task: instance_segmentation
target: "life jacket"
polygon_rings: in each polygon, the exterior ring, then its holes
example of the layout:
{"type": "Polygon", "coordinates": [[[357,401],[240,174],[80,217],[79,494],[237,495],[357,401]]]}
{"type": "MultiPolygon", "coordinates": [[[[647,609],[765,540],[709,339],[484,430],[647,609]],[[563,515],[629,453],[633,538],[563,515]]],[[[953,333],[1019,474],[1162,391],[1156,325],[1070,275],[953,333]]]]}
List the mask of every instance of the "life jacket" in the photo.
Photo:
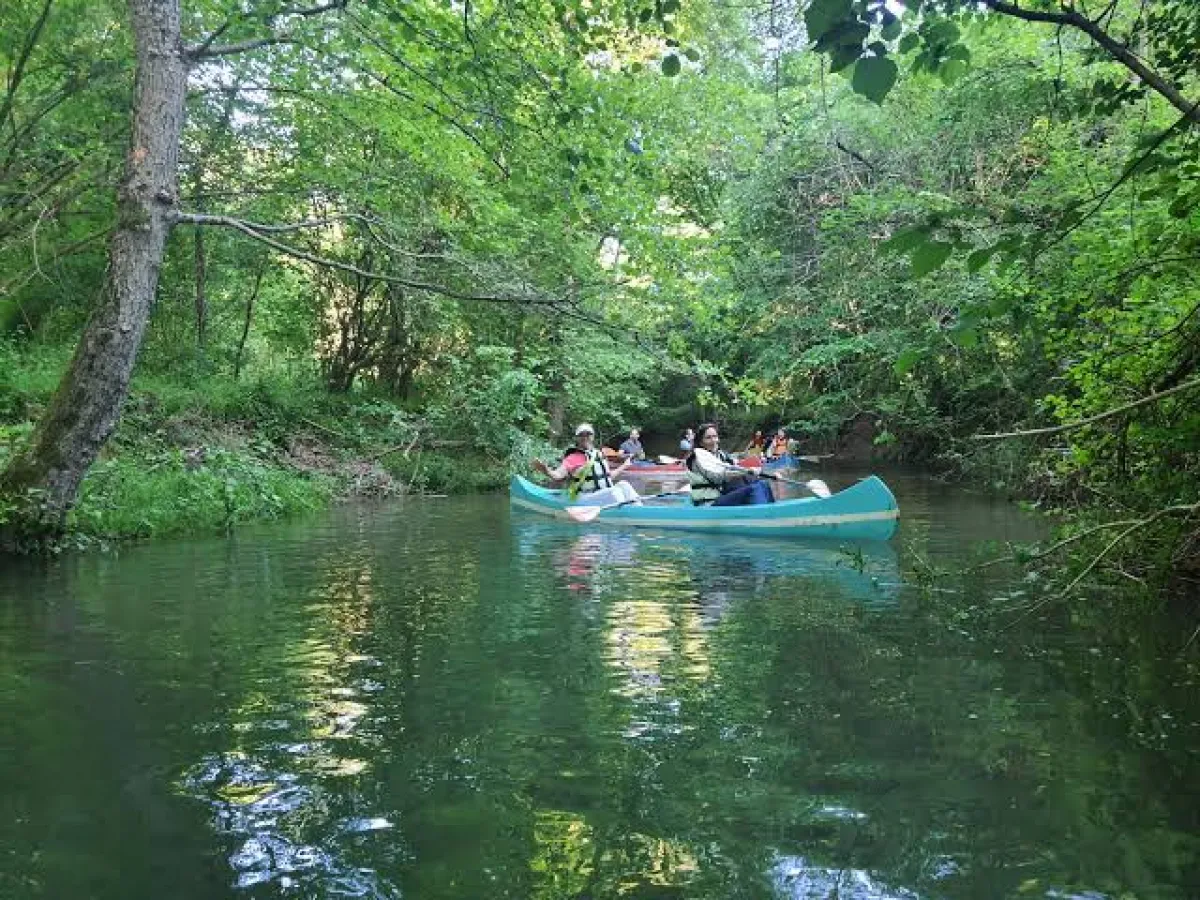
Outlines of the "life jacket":
{"type": "Polygon", "coordinates": [[[590,493],[613,486],[608,467],[601,451],[594,449],[587,451],[574,446],[563,454],[563,463],[570,454],[578,453],[585,455],[589,461],[581,466],[573,476],[567,490],[569,498],[573,500],[581,493],[590,493]]]}
{"type": "MultiPolygon", "coordinates": [[[[726,484],[713,482],[700,470],[696,462],[695,449],[687,455],[685,462],[689,483],[691,487],[691,498],[694,505],[709,505],[728,490],[726,484]]],[[[714,455],[721,461],[728,465],[734,465],[732,458],[719,448],[714,455]]]]}

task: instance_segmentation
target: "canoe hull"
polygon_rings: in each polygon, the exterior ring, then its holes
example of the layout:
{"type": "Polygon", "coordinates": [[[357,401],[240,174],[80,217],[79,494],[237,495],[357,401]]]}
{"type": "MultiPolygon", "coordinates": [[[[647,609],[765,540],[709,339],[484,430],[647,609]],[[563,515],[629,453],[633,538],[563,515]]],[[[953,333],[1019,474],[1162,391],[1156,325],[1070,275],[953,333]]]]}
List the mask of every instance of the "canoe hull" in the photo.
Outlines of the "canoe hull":
{"type": "MultiPolygon", "coordinates": [[[[595,521],[639,527],[717,533],[751,534],[792,537],[867,540],[886,540],[895,533],[899,512],[894,496],[879,478],[872,476],[828,498],[809,498],[780,501],[772,504],[737,507],[697,507],[680,504],[629,506],[602,511],[595,521]]],[[[568,521],[566,510],[569,505],[564,492],[542,488],[519,476],[514,476],[510,483],[510,503],[518,508],[568,521]]]]}

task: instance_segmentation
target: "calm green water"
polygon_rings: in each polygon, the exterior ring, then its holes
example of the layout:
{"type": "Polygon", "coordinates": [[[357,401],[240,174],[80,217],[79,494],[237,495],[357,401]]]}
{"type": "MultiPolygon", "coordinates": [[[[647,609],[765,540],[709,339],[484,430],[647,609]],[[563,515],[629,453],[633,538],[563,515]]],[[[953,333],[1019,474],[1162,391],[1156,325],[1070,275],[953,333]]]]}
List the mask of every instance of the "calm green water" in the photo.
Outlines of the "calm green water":
{"type": "Polygon", "coordinates": [[[900,582],[915,558],[949,569],[979,558],[971,542],[1029,539],[1037,527],[1014,509],[917,479],[894,477],[904,528],[890,546],[853,548],[581,529],[512,513],[502,497],[436,499],[340,510],[322,520],[246,530],[231,538],[160,544],[42,564],[7,565],[0,575],[0,898],[663,898],[1139,898],[1200,898],[1200,706],[1195,653],[1180,655],[1188,624],[1120,614],[1121,597],[1097,597],[1095,616],[1029,618],[1010,628],[982,627],[956,610],[1037,589],[1000,570],[931,594],[900,582]]]}

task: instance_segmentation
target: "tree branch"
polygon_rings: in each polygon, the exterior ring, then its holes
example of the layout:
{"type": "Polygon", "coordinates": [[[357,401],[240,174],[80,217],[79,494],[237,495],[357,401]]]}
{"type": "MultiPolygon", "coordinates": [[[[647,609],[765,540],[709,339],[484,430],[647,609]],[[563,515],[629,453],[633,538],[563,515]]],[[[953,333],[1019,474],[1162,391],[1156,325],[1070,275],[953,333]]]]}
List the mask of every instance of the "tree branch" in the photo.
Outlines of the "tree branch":
{"type": "Polygon", "coordinates": [[[3,104],[0,104],[0,127],[7,121],[12,111],[15,96],[23,79],[26,66],[49,16],[53,0],[47,0],[33,28],[22,47],[13,69],[8,79],[8,87],[3,104]]]}
{"type": "Polygon", "coordinates": [[[186,55],[192,61],[215,58],[243,53],[266,46],[293,44],[297,43],[296,39],[289,35],[274,35],[261,38],[248,40],[232,44],[218,46],[195,52],[188,51],[186,55]]]}
{"type": "Polygon", "coordinates": [[[263,226],[226,216],[179,213],[176,218],[177,223],[231,228],[287,256],[308,262],[319,267],[341,271],[358,277],[381,282],[395,284],[417,290],[421,290],[458,300],[552,306],[556,304],[552,298],[543,298],[531,293],[526,296],[507,296],[468,293],[443,285],[418,281],[380,272],[366,270],[352,264],[311,253],[278,241],[267,235],[268,230],[276,232],[294,230],[299,227],[316,227],[311,223],[300,223],[289,226],[263,226]]]}
{"type": "Polygon", "coordinates": [[[998,440],[1012,438],[1055,434],[1084,427],[1148,404],[1154,403],[1170,395],[1192,388],[1200,387],[1200,377],[1163,391],[1152,394],[1127,404],[1106,411],[1084,419],[1058,426],[1005,433],[974,435],[973,440],[998,440]]]}
{"type": "Polygon", "coordinates": [[[1112,57],[1138,76],[1142,81],[1166,99],[1194,124],[1200,125],[1200,101],[1190,102],[1178,88],[1148,66],[1132,51],[1105,31],[1098,23],[1071,9],[1060,12],[1051,12],[1025,9],[1004,0],[982,0],[984,5],[998,13],[1027,21],[1047,23],[1072,27],[1085,33],[1112,57]]]}
{"type": "MultiPolygon", "coordinates": [[[[230,18],[212,34],[197,46],[185,50],[185,56],[191,61],[195,61],[239,54],[265,46],[297,43],[295,37],[289,33],[274,33],[255,39],[250,39],[225,45],[213,46],[214,41],[231,26],[236,19],[230,18]]],[[[266,22],[270,27],[277,19],[293,17],[309,18],[344,8],[350,0],[332,0],[330,2],[311,7],[293,8],[285,8],[267,18],[266,22]]]]}

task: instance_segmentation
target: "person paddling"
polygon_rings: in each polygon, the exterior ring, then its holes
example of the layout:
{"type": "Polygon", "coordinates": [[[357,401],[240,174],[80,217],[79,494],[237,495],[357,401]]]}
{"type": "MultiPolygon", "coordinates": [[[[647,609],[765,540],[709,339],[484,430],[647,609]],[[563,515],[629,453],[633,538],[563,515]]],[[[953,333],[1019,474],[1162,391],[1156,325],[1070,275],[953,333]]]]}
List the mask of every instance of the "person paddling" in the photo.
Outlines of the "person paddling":
{"type": "Polygon", "coordinates": [[[745,456],[753,458],[762,458],[764,450],[765,442],[762,430],[756,430],[750,443],[746,449],[745,456]]]}
{"type": "Polygon", "coordinates": [[[638,493],[629,482],[614,482],[614,477],[620,475],[630,463],[629,458],[615,470],[610,471],[602,453],[595,446],[595,430],[589,423],[581,423],[575,430],[576,445],[566,452],[558,465],[552,468],[540,459],[533,459],[532,466],[556,482],[567,482],[567,493],[573,503],[591,506],[598,506],[621,502],[641,502],[638,493]]]}
{"type": "Polygon", "coordinates": [[[697,428],[697,447],[685,459],[693,503],[697,505],[728,506],[774,503],[774,497],[767,483],[756,478],[762,469],[754,468],[738,468],[731,457],[719,448],[719,433],[715,424],[708,423],[697,428]]]}
{"type": "Polygon", "coordinates": [[[788,453],[789,445],[788,435],[784,428],[779,428],[768,446],[766,454],[767,458],[772,459],[782,457],[788,453]]]}

